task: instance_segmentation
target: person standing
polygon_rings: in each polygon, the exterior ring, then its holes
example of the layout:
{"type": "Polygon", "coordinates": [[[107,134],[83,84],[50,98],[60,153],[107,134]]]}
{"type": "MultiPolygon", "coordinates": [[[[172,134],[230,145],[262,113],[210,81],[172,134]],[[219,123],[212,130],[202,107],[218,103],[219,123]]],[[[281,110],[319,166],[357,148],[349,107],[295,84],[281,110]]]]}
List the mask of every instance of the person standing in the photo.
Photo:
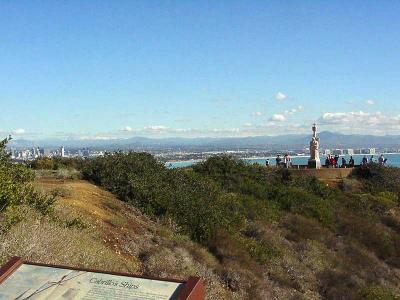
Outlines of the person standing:
{"type": "Polygon", "coordinates": [[[292,163],[291,160],[291,158],[289,154],[287,154],[287,164],[286,168],[290,168],[292,163]]]}
{"type": "Polygon", "coordinates": [[[279,154],[278,154],[276,158],[276,166],[279,167],[280,167],[281,162],[282,160],[279,154]]]}
{"type": "Polygon", "coordinates": [[[338,168],[339,159],[339,155],[336,154],[334,158],[335,162],[335,168],[338,168]]]}
{"type": "Polygon", "coordinates": [[[362,165],[366,165],[368,163],[368,159],[365,155],[362,160],[362,165]]]}
{"type": "Polygon", "coordinates": [[[331,168],[335,168],[335,159],[333,155],[330,155],[330,166],[331,168]]]}
{"type": "Polygon", "coordinates": [[[345,157],[342,157],[341,162],[341,166],[342,168],[346,168],[347,167],[347,163],[345,157]]]}
{"type": "Polygon", "coordinates": [[[350,156],[349,163],[349,167],[353,168],[355,164],[353,157],[354,156],[350,156]]]}
{"type": "Polygon", "coordinates": [[[265,163],[265,166],[268,167],[270,166],[270,162],[268,158],[265,163]]]}
{"type": "Polygon", "coordinates": [[[325,163],[325,165],[328,169],[330,167],[330,163],[329,154],[326,158],[325,163]]]}
{"type": "Polygon", "coordinates": [[[385,159],[383,154],[381,154],[378,160],[379,165],[384,165],[385,159]]]}

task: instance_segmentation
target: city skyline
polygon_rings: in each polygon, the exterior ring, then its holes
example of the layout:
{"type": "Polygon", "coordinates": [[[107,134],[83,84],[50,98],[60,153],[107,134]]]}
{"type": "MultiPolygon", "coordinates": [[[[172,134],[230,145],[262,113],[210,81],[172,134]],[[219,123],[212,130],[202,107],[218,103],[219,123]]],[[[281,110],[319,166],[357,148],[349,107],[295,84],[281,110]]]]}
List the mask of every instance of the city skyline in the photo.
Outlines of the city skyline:
{"type": "Polygon", "coordinates": [[[156,137],[236,137],[308,133],[313,122],[318,122],[321,131],[379,135],[400,133],[400,104],[399,77],[400,23],[397,17],[400,11],[400,2],[346,1],[301,3],[261,2],[246,3],[237,1],[213,3],[201,2],[108,2],[96,1],[84,3],[73,1],[66,3],[43,2],[40,6],[22,1],[0,3],[0,100],[3,110],[0,119],[0,135],[12,134],[15,139],[39,140],[48,138],[102,140],[137,136],[156,137]]]}

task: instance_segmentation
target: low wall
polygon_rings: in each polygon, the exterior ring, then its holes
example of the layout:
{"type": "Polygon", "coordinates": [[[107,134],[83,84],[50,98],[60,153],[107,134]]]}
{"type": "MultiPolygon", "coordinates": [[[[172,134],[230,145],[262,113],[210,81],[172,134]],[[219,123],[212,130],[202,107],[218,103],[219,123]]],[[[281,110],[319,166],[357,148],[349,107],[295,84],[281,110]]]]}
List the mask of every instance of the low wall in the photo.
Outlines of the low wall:
{"type": "Polygon", "coordinates": [[[295,174],[298,173],[299,175],[314,176],[320,179],[340,179],[348,177],[351,173],[353,169],[354,168],[332,168],[310,169],[297,169],[296,166],[292,166],[294,167],[289,170],[292,170],[295,174]]]}

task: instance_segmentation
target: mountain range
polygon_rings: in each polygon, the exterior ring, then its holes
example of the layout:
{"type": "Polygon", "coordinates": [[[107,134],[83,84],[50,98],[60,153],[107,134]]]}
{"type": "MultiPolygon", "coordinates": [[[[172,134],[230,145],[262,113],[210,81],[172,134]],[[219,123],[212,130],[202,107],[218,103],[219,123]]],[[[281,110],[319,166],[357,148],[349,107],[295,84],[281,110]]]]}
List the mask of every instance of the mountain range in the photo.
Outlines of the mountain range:
{"type": "MultiPolygon", "coordinates": [[[[199,138],[184,138],[180,137],[172,138],[157,138],[135,137],[124,139],[101,140],[57,139],[32,140],[20,139],[14,139],[10,141],[9,146],[16,148],[43,147],[50,148],[54,148],[62,146],[69,148],[86,148],[114,150],[119,149],[123,150],[128,149],[156,149],[160,150],[165,149],[172,149],[176,148],[198,150],[237,149],[302,149],[308,147],[310,139],[310,135],[306,134],[289,134],[291,135],[238,137],[214,138],[205,137],[199,138]]],[[[319,134],[320,140],[321,148],[362,148],[366,147],[385,148],[393,148],[400,147],[400,135],[387,135],[383,136],[369,135],[357,135],[353,134],[349,135],[324,131],[319,134]]]]}

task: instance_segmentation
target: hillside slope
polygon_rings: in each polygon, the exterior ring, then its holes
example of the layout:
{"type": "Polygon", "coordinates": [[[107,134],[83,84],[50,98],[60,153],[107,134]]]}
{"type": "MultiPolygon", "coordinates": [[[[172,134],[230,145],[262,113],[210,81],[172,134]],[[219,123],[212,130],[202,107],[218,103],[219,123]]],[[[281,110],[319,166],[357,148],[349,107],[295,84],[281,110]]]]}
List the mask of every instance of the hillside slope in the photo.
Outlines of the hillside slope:
{"type": "Polygon", "coordinates": [[[400,291],[400,184],[400,169],[368,167],[360,173],[338,182],[340,189],[329,187],[315,178],[286,170],[268,169],[257,166],[248,166],[226,157],[214,158],[191,169],[181,170],[169,170],[152,162],[150,157],[134,153],[116,155],[104,158],[112,169],[95,160],[89,161],[83,174],[91,175],[103,188],[84,180],[66,179],[67,169],[39,172],[33,186],[43,194],[57,196],[53,212],[44,213],[34,202],[11,205],[0,213],[0,265],[14,254],[33,261],[164,277],[186,278],[195,275],[205,279],[208,299],[399,299],[400,291]],[[151,212],[146,216],[139,209],[151,212]],[[114,193],[106,192],[104,185],[114,193]]]}
{"type": "Polygon", "coordinates": [[[41,216],[28,207],[23,207],[13,212],[13,217],[22,218],[21,222],[14,226],[4,235],[0,235],[0,264],[4,263],[13,254],[35,262],[58,264],[146,275],[184,279],[194,275],[200,276],[206,280],[207,284],[208,297],[215,299],[230,298],[235,296],[224,287],[216,272],[218,262],[207,251],[192,243],[188,238],[174,233],[166,227],[150,220],[133,207],[117,199],[110,193],[84,180],[63,180],[48,177],[36,179],[35,186],[46,193],[58,195],[54,215],[50,218],[41,216]]]}

